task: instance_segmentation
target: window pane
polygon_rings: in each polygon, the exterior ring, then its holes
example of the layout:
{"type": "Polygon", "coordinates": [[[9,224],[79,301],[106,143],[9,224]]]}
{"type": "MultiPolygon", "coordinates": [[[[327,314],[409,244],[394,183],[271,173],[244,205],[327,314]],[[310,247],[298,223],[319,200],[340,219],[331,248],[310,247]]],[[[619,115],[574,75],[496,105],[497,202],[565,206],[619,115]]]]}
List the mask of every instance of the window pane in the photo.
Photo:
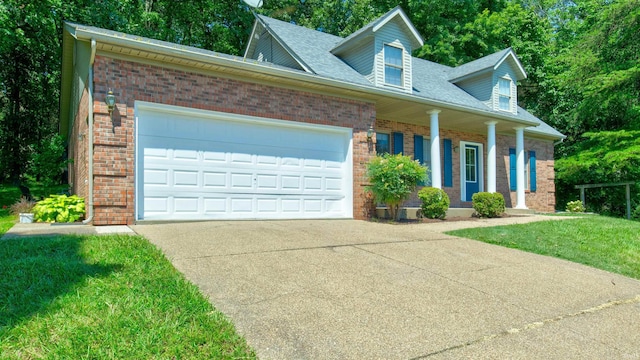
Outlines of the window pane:
{"type": "Polygon", "coordinates": [[[511,96],[511,81],[506,79],[499,79],[499,94],[502,95],[509,97],[511,96]]]}
{"type": "Polygon", "coordinates": [[[376,133],[376,152],[379,156],[385,153],[390,153],[390,135],[388,134],[380,133],[376,133]]]}
{"type": "Polygon", "coordinates": [[[401,86],[402,84],[402,69],[392,67],[388,66],[385,66],[385,83],[395,85],[401,86]]]}
{"type": "Polygon", "coordinates": [[[402,86],[403,58],[403,50],[399,48],[387,45],[385,45],[384,48],[385,77],[385,83],[395,85],[402,86]]]}
{"type": "Polygon", "coordinates": [[[394,66],[402,68],[402,49],[393,46],[385,45],[384,49],[385,63],[387,65],[394,65],[394,66]]]}
{"type": "Polygon", "coordinates": [[[466,177],[466,181],[471,182],[476,182],[476,155],[475,157],[476,152],[474,148],[465,148],[466,177]]]}
{"type": "Polygon", "coordinates": [[[499,98],[499,108],[502,110],[511,110],[510,102],[510,98],[509,97],[501,96],[499,98]]]}

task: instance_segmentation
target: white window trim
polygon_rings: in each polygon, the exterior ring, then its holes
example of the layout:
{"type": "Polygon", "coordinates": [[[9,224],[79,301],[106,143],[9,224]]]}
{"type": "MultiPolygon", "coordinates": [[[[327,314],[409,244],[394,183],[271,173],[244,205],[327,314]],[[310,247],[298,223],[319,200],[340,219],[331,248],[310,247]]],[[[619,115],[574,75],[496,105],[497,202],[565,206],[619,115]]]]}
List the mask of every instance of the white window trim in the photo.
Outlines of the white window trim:
{"type": "Polygon", "coordinates": [[[405,85],[405,79],[404,81],[405,74],[406,68],[405,70],[404,57],[405,57],[404,53],[404,49],[400,46],[388,43],[383,43],[383,54],[382,58],[383,66],[383,75],[382,79],[384,84],[387,86],[395,87],[399,88],[404,89],[405,85]],[[387,46],[395,48],[401,51],[401,56],[400,60],[402,65],[399,67],[393,64],[387,64],[385,50],[387,46]],[[401,85],[388,83],[386,80],[386,70],[387,66],[389,66],[401,70],[401,74],[400,79],[401,85]]]}
{"type": "Polygon", "coordinates": [[[461,201],[466,202],[466,180],[465,175],[466,171],[465,146],[466,145],[478,146],[478,172],[479,188],[479,192],[484,192],[484,145],[481,143],[470,142],[464,141],[460,141],[459,145],[460,163],[460,181],[461,197],[461,201]]]}

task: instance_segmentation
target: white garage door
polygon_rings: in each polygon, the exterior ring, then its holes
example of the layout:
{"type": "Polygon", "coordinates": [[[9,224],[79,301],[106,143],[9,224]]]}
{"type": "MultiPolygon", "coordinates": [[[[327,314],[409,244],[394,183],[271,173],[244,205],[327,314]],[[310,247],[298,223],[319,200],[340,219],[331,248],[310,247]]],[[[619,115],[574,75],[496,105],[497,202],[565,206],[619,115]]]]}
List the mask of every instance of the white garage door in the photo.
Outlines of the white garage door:
{"type": "Polygon", "coordinates": [[[274,120],[147,103],[136,102],[137,125],[136,210],[138,219],[153,220],[173,219],[186,220],[209,219],[284,219],[307,218],[349,218],[353,216],[352,181],[351,129],[274,120]]]}

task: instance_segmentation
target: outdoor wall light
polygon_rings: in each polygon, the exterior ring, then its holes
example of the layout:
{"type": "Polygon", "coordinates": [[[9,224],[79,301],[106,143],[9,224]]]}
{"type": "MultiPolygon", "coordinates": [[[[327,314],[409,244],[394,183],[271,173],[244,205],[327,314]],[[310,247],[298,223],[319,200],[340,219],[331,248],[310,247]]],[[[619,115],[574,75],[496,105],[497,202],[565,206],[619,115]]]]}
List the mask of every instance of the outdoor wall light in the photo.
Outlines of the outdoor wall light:
{"type": "Polygon", "coordinates": [[[460,152],[459,151],[459,146],[454,146],[453,151],[456,153],[460,152]]]}
{"type": "Polygon", "coordinates": [[[108,107],[109,115],[112,116],[113,111],[115,107],[115,104],[116,100],[112,90],[109,90],[108,93],[105,98],[105,103],[106,103],[108,107]]]}
{"type": "Polygon", "coordinates": [[[367,133],[367,142],[372,142],[372,139],[374,132],[373,126],[371,125],[368,130],[367,133]]]}

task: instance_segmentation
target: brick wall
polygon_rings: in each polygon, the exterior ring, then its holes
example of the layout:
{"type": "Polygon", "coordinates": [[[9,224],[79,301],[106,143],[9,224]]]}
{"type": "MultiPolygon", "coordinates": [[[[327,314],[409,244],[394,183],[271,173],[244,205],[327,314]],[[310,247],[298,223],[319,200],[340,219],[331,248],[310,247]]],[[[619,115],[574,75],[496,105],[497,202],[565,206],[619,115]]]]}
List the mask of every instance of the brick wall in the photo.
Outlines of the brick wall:
{"type": "MultiPolygon", "coordinates": [[[[553,141],[549,141],[525,138],[524,148],[525,152],[532,150],[536,151],[536,168],[537,188],[535,192],[525,190],[525,202],[528,208],[543,212],[551,212],[555,211],[555,192],[554,151],[553,141]]],[[[509,148],[515,148],[515,137],[502,135],[498,135],[496,139],[498,159],[497,160],[497,178],[498,176],[497,190],[503,194],[508,207],[513,207],[516,203],[516,191],[510,191],[509,184],[509,148]]]]}
{"type": "Polygon", "coordinates": [[[365,219],[372,212],[372,203],[364,190],[366,178],[364,165],[372,155],[366,139],[366,132],[375,119],[375,104],[260,84],[249,83],[236,80],[114,59],[103,56],[96,56],[94,67],[95,100],[94,105],[95,164],[94,169],[95,210],[94,225],[134,223],[134,101],[139,100],[216,111],[318,124],[348,127],[353,129],[353,153],[354,169],[353,178],[354,218],[365,219]],[[109,117],[104,98],[109,89],[113,89],[118,106],[111,121],[109,117]]]}
{"type": "MultiPolygon", "coordinates": [[[[555,192],[554,177],[553,142],[525,138],[525,151],[536,150],[537,191],[533,192],[527,191],[525,201],[529,208],[544,212],[552,212],[555,208],[555,192]]],[[[515,206],[515,191],[511,192],[509,186],[509,148],[515,148],[515,130],[513,136],[503,135],[496,135],[496,190],[504,195],[507,207],[515,206]]],[[[386,120],[378,119],[375,126],[377,132],[391,133],[396,132],[402,132],[404,137],[403,149],[405,154],[414,157],[413,134],[421,135],[426,138],[430,137],[430,126],[400,123],[386,120]]],[[[444,139],[450,139],[454,148],[460,146],[460,141],[474,142],[483,144],[484,173],[486,190],[486,173],[487,139],[486,135],[444,129],[440,129],[441,151],[441,163],[444,164],[444,151],[442,145],[444,139]]],[[[471,207],[471,202],[461,201],[460,170],[460,152],[452,152],[452,166],[453,186],[443,188],[450,198],[452,207],[471,207]]],[[[419,206],[420,202],[415,192],[403,206],[419,206]]],[[[428,122],[428,118],[425,114],[425,122],[428,122]]],[[[444,186],[444,178],[441,182],[444,186]]]]}

